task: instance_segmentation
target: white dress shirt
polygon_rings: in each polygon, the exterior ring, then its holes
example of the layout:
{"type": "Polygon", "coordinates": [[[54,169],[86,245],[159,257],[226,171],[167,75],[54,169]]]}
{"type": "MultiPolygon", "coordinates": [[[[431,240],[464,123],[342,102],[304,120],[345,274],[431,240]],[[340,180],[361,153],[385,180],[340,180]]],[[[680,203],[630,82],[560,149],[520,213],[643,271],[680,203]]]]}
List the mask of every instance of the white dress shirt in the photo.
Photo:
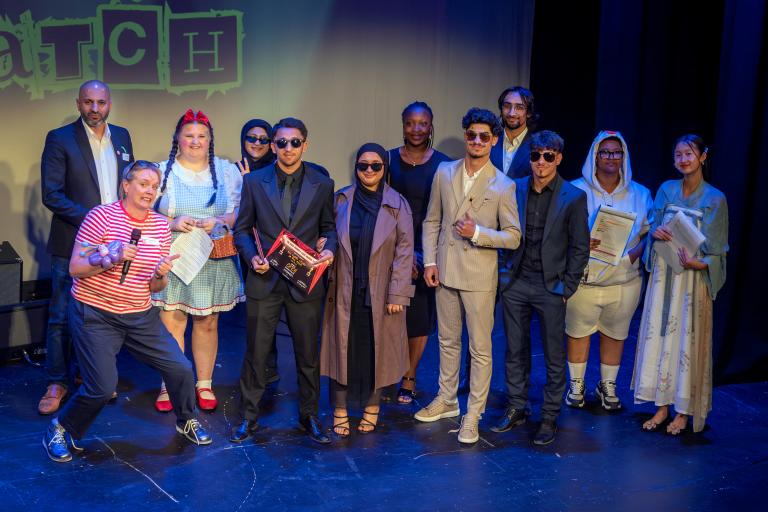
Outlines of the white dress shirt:
{"type": "Polygon", "coordinates": [[[507,174],[513,160],[523,140],[528,132],[527,126],[521,133],[510,141],[508,138],[505,129],[503,137],[504,150],[503,155],[503,172],[507,174]]]}
{"type": "Polygon", "coordinates": [[[85,129],[91,149],[95,163],[101,200],[101,204],[106,204],[114,202],[118,200],[117,193],[117,159],[111,139],[111,132],[107,124],[103,135],[100,140],[91,127],[81,120],[85,129]]]}

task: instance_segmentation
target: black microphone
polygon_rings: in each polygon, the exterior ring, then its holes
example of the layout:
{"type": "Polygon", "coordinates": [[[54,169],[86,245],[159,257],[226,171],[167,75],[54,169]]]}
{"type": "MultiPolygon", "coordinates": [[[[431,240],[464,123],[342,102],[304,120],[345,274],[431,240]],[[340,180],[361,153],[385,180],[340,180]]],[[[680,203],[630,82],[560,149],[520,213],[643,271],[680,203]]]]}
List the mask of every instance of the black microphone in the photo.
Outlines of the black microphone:
{"type": "MultiPolygon", "coordinates": [[[[133,229],[131,233],[130,244],[136,246],[141,238],[141,229],[133,229]]],[[[131,265],[131,261],[129,260],[124,262],[122,267],[121,276],[119,283],[123,284],[131,265]]]]}

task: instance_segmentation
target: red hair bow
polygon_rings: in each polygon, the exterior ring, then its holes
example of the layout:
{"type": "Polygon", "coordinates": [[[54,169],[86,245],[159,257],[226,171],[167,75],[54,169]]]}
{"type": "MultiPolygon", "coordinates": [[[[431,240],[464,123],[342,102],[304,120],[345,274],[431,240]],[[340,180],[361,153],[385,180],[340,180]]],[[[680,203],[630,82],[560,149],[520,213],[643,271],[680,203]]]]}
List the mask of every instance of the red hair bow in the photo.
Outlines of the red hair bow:
{"type": "Polygon", "coordinates": [[[185,113],[182,119],[182,125],[194,122],[198,122],[204,124],[210,128],[210,122],[207,116],[200,110],[196,112],[189,108],[185,113]]]}

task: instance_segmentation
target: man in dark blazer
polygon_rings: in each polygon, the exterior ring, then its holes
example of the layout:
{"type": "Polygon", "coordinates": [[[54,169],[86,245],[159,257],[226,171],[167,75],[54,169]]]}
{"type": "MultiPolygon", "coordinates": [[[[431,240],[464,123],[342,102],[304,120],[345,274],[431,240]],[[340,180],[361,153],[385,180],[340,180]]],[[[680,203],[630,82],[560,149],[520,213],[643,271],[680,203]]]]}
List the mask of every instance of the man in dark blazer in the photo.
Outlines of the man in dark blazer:
{"type": "Polygon", "coordinates": [[[541,415],[542,420],[533,444],[542,445],[551,443],[555,439],[556,423],[566,385],[566,354],[564,337],[566,301],[576,291],[588,260],[589,250],[589,236],[586,194],[559,176],[557,169],[562,160],[563,140],[553,131],[541,131],[531,137],[529,157],[532,175],[517,180],[516,196],[523,236],[519,249],[515,251],[503,251],[499,274],[499,289],[507,340],[506,375],[508,407],[492,431],[503,432],[524,423],[528,414],[528,390],[531,366],[530,322],[533,311],[538,315],[546,368],[546,381],[541,415]]]}
{"type": "Polygon", "coordinates": [[[247,308],[247,347],[240,378],[242,423],[229,439],[236,443],[246,441],[258,428],[259,404],[266,386],[266,364],[282,309],[285,308],[288,325],[291,332],[296,360],[300,399],[300,423],[312,440],[321,443],[330,443],[318,419],[319,377],[318,335],[320,327],[325,284],[322,278],[308,295],[271,269],[267,261],[259,256],[255,243],[253,228],[258,230],[261,245],[266,252],[285,228],[310,247],[315,247],[319,238],[326,239],[320,260],[332,260],[337,244],[333,204],[334,182],[311,165],[307,165],[300,159],[307,146],[307,129],[302,121],[286,117],[273,127],[272,148],[277,157],[276,163],[245,175],[239,213],[235,226],[235,241],[239,251],[251,265],[246,282],[247,308]]]}
{"type": "Polygon", "coordinates": [[[491,155],[491,162],[509,177],[515,179],[529,175],[531,170],[529,159],[530,151],[530,138],[538,117],[535,111],[534,97],[531,91],[523,87],[517,86],[504,89],[498,99],[498,106],[504,127],[503,135],[492,148],[491,155]]]}
{"type": "Polygon", "coordinates": [[[48,387],[38,406],[40,414],[52,414],[58,410],[62,399],[67,393],[72,350],[66,315],[72,281],[69,272],[69,262],[78,228],[89,210],[98,205],[117,201],[120,179],[124,167],[134,160],[130,135],[126,129],[106,122],[111,108],[110,89],[104,82],[93,80],[81,84],[76,102],[80,116],[75,122],[50,131],[47,135],[41,161],[42,202],[53,214],[47,249],[51,256],[52,295],[50,302],[46,341],[47,349],[46,368],[48,387]]]}

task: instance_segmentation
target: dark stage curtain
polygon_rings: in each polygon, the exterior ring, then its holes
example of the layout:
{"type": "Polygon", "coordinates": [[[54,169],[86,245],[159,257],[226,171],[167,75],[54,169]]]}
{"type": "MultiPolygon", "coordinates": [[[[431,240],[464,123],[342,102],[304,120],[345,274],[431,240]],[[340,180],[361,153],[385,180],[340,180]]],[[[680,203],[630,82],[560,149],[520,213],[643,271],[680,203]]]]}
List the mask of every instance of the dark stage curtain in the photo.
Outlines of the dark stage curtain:
{"type": "Polygon", "coordinates": [[[677,136],[690,132],[702,135],[711,147],[711,182],[727,195],[730,217],[727,280],[715,303],[714,362],[716,383],[768,380],[768,337],[762,325],[768,301],[764,296],[768,281],[764,256],[768,251],[765,212],[759,206],[760,196],[768,190],[768,32],[767,4],[761,0],[701,2],[688,1],[670,2],[633,0],[621,3],[607,0],[600,2],[536,2],[531,73],[531,84],[542,119],[541,126],[561,133],[567,142],[562,173],[568,179],[577,177],[593,136],[601,129],[621,130],[629,143],[635,180],[655,191],[663,181],[679,177],[672,164],[672,143],[677,136]]]}

